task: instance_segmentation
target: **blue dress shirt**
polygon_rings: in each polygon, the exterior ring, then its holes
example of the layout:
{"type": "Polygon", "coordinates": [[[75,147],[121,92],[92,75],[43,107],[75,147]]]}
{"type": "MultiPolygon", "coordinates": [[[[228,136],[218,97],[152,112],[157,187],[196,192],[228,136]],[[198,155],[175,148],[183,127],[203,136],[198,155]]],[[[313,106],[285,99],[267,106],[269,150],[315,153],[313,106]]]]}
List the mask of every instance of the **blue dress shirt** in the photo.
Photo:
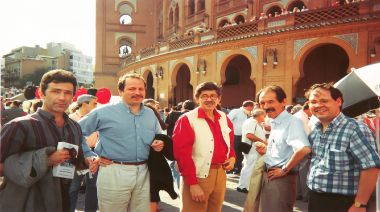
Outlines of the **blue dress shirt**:
{"type": "Polygon", "coordinates": [[[294,117],[285,110],[278,115],[275,119],[271,120],[271,130],[270,135],[268,141],[268,145],[264,160],[268,167],[281,167],[287,163],[290,159],[294,152],[306,146],[310,146],[305,130],[304,130],[302,121],[294,117]]]}
{"type": "Polygon", "coordinates": [[[95,109],[82,119],[79,121],[83,134],[83,140],[82,144],[85,157],[94,156],[98,155],[99,156],[108,158],[115,161],[126,162],[137,162],[146,161],[148,158],[151,144],[156,134],[161,133],[161,129],[158,121],[154,113],[151,109],[146,107],[141,104],[141,109],[138,115],[133,114],[130,110],[127,104],[122,101],[121,102],[95,109]],[[95,153],[89,148],[85,140],[85,136],[88,136],[97,130],[99,133],[99,140],[95,148],[95,153]]]}

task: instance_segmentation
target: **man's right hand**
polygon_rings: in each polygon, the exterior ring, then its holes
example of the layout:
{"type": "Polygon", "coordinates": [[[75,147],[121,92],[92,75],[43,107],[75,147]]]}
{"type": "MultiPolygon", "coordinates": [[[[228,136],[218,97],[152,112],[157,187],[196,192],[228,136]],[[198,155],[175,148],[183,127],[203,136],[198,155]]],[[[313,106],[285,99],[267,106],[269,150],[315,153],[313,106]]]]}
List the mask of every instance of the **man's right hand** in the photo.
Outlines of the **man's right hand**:
{"type": "Polygon", "coordinates": [[[49,166],[55,166],[71,158],[70,157],[69,151],[62,149],[63,150],[58,150],[54,152],[49,156],[48,157],[49,166]]]}
{"type": "Polygon", "coordinates": [[[97,162],[100,166],[105,167],[108,165],[112,164],[113,162],[110,160],[100,157],[99,158],[97,162]]]}
{"type": "Polygon", "coordinates": [[[206,199],[205,195],[202,189],[199,184],[194,184],[196,185],[190,185],[190,193],[193,201],[198,202],[204,202],[206,199]]]}
{"type": "Polygon", "coordinates": [[[260,155],[264,155],[265,154],[267,149],[267,145],[263,144],[265,143],[259,142],[255,142],[254,144],[256,148],[256,150],[260,155]]]}

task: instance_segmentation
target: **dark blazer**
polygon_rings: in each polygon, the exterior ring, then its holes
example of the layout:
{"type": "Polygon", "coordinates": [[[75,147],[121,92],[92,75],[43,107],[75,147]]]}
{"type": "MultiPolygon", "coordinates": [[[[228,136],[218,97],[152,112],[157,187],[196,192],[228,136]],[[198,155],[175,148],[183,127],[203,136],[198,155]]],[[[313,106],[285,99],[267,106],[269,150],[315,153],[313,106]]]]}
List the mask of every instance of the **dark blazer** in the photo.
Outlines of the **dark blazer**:
{"type": "Polygon", "coordinates": [[[169,166],[165,158],[165,157],[170,160],[174,160],[173,147],[172,139],[166,135],[162,134],[157,134],[155,137],[156,140],[162,140],[164,143],[164,147],[161,152],[157,152],[150,148],[150,152],[148,162],[148,166],[150,173],[150,182],[151,202],[156,202],[160,201],[159,194],[159,190],[164,190],[169,194],[172,199],[176,199],[178,196],[174,189],[173,181],[173,177],[169,166]]]}

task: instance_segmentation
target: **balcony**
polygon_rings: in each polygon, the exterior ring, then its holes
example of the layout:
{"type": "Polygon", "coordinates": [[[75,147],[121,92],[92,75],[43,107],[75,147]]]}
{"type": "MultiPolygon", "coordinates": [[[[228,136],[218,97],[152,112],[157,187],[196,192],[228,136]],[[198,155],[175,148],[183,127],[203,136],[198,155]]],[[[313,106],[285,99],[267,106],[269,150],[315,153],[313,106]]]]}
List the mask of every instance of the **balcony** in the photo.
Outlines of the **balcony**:
{"type": "Polygon", "coordinates": [[[155,49],[157,48],[153,47],[149,47],[147,48],[143,48],[145,49],[140,50],[140,58],[143,58],[148,57],[155,54],[155,49]]]}
{"type": "MultiPolygon", "coordinates": [[[[124,61],[124,65],[139,61],[153,55],[171,53],[171,51],[192,47],[211,45],[229,40],[230,37],[236,40],[277,34],[300,30],[312,29],[316,29],[328,26],[357,22],[364,22],[370,20],[380,19],[380,11],[375,8],[376,4],[371,1],[364,1],[366,2],[353,3],[346,5],[312,10],[273,17],[260,20],[247,21],[242,24],[229,26],[208,31],[190,36],[178,36],[179,29],[179,25],[173,25],[167,29],[171,34],[166,39],[159,43],[155,44],[156,48],[152,47],[142,50],[136,57],[128,58],[124,61]]],[[[228,3],[230,1],[221,1],[217,7],[228,3]]]]}
{"type": "Polygon", "coordinates": [[[193,36],[189,37],[187,37],[180,39],[169,42],[169,49],[171,50],[183,48],[191,46],[194,44],[195,37],[193,36]]]}
{"type": "Polygon", "coordinates": [[[295,18],[295,25],[303,24],[308,23],[313,23],[330,20],[339,19],[350,17],[358,16],[359,14],[359,8],[360,4],[358,3],[354,3],[350,4],[341,6],[326,8],[319,9],[296,13],[294,14],[295,18]]]}
{"type": "Polygon", "coordinates": [[[247,22],[243,24],[221,28],[217,29],[217,37],[218,39],[236,36],[237,35],[242,35],[255,32],[258,31],[258,21],[254,21],[252,22],[247,22]]]}

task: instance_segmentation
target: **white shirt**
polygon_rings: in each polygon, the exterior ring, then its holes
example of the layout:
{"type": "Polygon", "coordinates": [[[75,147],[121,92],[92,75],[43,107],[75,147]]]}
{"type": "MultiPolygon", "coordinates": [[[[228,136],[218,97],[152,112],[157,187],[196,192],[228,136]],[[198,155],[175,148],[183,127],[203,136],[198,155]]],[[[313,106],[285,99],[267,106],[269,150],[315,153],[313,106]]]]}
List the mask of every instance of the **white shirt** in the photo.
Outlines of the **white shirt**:
{"type": "Polygon", "coordinates": [[[266,140],[265,136],[265,132],[261,125],[253,118],[249,118],[243,123],[242,130],[242,142],[245,142],[251,145],[252,141],[245,136],[248,134],[253,134],[257,137],[263,140],[266,140]]]}
{"type": "Polygon", "coordinates": [[[271,132],[268,141],[268,145],[264,160],[266,164],[270,167],[280,167],[286,164],[286,162],[290,159],[294,152],[306,146],[310,146],[306,133],[303,129],[303,125],[301,121],[290,114],[285,110],[276,117],[276,118],[271,121],[271,132]]]}
{"type": "Polygon", "coordinates": [[[299,119],[303,122],[304,128],[305,131],[307,135],[309,135],[311,131],[310,127],[309,126],[309,118],[307,114],[302,110],[299,111],[293,115],[295,117],[299,119]]]}

